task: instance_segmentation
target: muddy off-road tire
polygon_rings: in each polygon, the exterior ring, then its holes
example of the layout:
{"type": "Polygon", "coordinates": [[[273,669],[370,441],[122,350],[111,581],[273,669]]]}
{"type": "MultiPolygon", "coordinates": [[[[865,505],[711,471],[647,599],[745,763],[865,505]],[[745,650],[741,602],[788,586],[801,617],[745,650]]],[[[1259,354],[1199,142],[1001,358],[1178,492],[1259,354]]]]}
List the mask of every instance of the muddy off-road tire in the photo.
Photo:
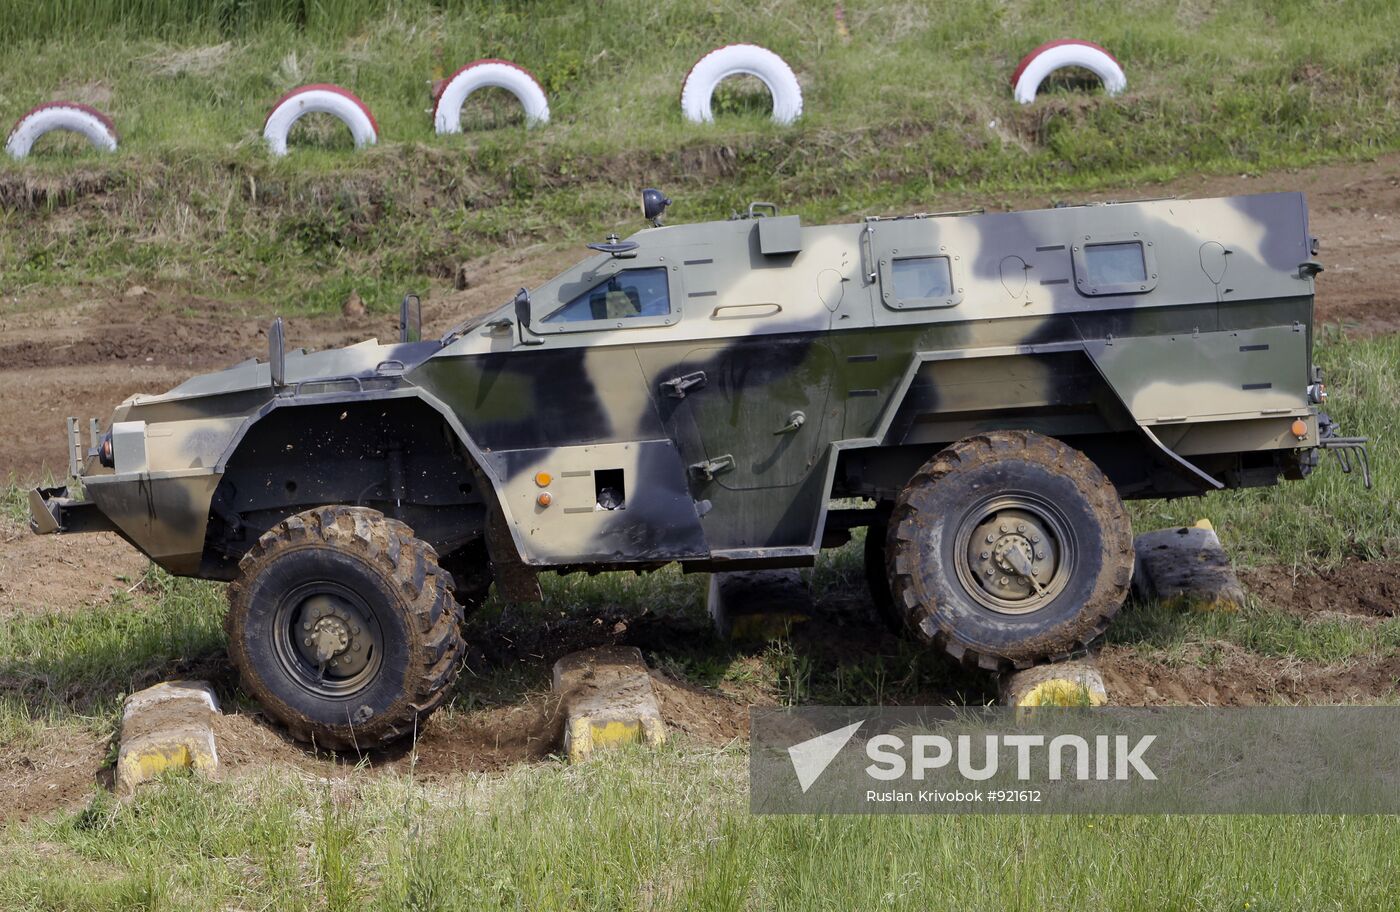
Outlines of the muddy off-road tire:
{"type": "Polygon", "coordinates": [[[960,663],[993,671],[1068,658],[1102,634],[1125,600],[1133,572],[1131,525],[1114,486],[1085,455],[1059,441],[1026,431],[1003,431],[967,438],[942,451],[917,472],[896,500],[885,551],[894,602],[917,637],[944,649],[960,663]]]}
{"type": "Polygon", "coordinates": [[[409,734],[444,700],[457,673],[464,646],[459,629],[459,609],[451,593],[451,575],[440,570],[434,549],[416,538],[408,526],[365,507],[326,506],[294,515],[264,534],[240,562],[240,575],[230,586],[226,626],[230,656],[241,675],[243,687],[299,739],[330,749],[370,749],[409,734]]]}

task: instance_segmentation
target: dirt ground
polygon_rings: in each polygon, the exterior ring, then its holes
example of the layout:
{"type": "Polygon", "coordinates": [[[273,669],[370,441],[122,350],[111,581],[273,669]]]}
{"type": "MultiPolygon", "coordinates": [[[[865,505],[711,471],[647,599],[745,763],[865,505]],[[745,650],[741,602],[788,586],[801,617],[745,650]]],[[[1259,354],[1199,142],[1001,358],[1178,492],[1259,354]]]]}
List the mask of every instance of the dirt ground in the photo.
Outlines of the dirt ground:
{"type": "MultiPolygon", "coordinates": [[[[214,719],[221,779],[260,774],[271,766],[322,779],[338,779],[370,772],[408,774],[423,782],[501,771],[521,763],[542,761],[561,749],[563,719],[558,700],[548,693],[526,694],[517,703],[466,712],[442,711],[434,715],[417,739],[390,750],[333,755],[312,750],[289,739],[275,722],[269,722],[257,711],[233,707],[214,719]]],[[[114,738],[90,734],[80,735],[69,729],[54,729],[22,744],[0,744],[0,824],[23,821],[83,804],[97,787],[112,788],[113,775],[107,759],[115,753],[114,738]]],[[[748,703],[653,672],[653,682],[667,727],[694,745],[721,748],[747,736],[748,703]]]]}
{"type": "MultiPolygon", "coordinates": [[[[0,455],[0,471],[23,485],[66,474],[63,416],[107,416],[125,396],[167,389],[190,375],[264,354],[271,305],[221,301],[136,288],[72,289],[37,300],[11,301],[0,314],[0,455]]],[[[1354,335],[1400,331],[1400,302],[1391,279],[1400,263],[1400,155],[1372,163],[1342,164],[1270,175],[1193,178],[1167,188],[1155,186],[1094,194],[1103,199],[1169,195],[1198,196],[1300,189],[1306,192],[1326,271],[1318,280],[1317,319],[1354,335]]],[[[1114,701],[1130,705],[1364,701],[1387,695],[1400,675],[1400,659],[1330,666],[1265,660],[1226,644],[1211,644],[1208,657],[1199,646],[1172,664],[1142,658],[1128,647],[1107,646],[1099,657],[1114,701]]],[[[19,523],[0,521],[0,620],[15,614],[77,611],[138,583],[148,563],[113,535],[36,539],[19,523]],[[43,565],[58,572],[35,573],[43,565]]],[[[429,777],[488,771],[545,757],[558,748],[559,709],[547,694],[526,694],[517,704],[437,715],[412,748],[370,757],[373,767],[429,777]]],[[[106,737],[76,737],[71,731],[0,748],[0,819],[28,817],[80,802],[98,781],[111,745],[106,737]]],[[[1246,587],[1280,609],[1304,616],[1392,617],[1400,590],[1400,565],[1365,577],[1391,582],[1358,588],[1347,568],[1299,577],[1274,568],[1245,573],[1246,587]]],[[[423,302],[428,335],[506,301],[515,289],[552,275],[582,252],[571,248],[542,246],[469,264],[469,289],[435,294],[423,302]]],[[[273,762],[323,777],[349,774],[358,758],[332,758],[308,752],[289,741],[251,710],[237,710],[219,719],[220,748],[226,776],[273,762]]],[[[720,747],[746,735],[748,694],[717,694],[656,673],[665,721],[696,742],[720,747]]],[[[292,319],[287,332],[290,345],[321,348],[396,335],[394,314],[292,319]]],[[[648,649],[646,625],[636,625],[623,639],[648,649]]],[[[1046,199],[1011,199],[1014,205],[1044,205],[1046,199]]]]}

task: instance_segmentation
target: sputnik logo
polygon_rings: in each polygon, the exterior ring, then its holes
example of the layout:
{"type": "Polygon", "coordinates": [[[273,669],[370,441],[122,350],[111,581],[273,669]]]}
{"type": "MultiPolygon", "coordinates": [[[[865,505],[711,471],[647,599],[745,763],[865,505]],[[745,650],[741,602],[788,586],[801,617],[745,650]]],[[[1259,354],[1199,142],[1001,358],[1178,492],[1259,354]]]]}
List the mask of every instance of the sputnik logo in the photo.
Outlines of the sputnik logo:
{"type": "Polygon", "coordinates": [[[804,795],[822,774],[858,729],[863,725],[865,719],[852,724],[799,743],[788,748],[788,752],[802,791],[804,795]]]}

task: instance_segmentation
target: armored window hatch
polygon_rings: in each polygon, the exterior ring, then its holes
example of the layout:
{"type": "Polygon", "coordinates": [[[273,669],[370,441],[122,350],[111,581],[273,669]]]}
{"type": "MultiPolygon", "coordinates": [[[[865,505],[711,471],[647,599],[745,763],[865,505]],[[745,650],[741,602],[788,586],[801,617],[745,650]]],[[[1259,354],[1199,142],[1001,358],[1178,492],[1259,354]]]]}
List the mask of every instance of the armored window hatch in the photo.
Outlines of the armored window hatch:
{"type": "Polygon", "coordinates": [[[1144,293],[1152,290],[1157,282],[1157,269],[1151,243],[1135,235],[1131,237],[1107,237],[1085,236],[1071,250],[1077,290],[1082,294],[1090,296],[1144,293]]]}
{"type": "Polygon", "coordinates": [[[953,292],[951,271],[949,258],[945,256],[926,256],[894,259],[891,270],[896,299],[949,299],[953,292]]]}

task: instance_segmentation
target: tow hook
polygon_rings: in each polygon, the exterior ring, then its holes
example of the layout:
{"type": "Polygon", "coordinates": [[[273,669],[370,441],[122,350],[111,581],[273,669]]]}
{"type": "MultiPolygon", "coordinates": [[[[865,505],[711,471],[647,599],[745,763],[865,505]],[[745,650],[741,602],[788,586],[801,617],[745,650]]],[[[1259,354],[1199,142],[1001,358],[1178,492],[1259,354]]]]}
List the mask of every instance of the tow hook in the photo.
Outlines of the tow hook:
{"type": "Polygon", "coordinates": [[[1338,434],[1339,426],[1325,413],[1319,413],[1318,418],[1318,428],[1319,434],[1318,447],[1334,455],[1343,473],[1350,474],[1355,467],[1360,469],[1364,486],[1368,490],[1372,488],[1372,480],[1367,449],[1368,437],[1345,437],[1338,434]]]}

